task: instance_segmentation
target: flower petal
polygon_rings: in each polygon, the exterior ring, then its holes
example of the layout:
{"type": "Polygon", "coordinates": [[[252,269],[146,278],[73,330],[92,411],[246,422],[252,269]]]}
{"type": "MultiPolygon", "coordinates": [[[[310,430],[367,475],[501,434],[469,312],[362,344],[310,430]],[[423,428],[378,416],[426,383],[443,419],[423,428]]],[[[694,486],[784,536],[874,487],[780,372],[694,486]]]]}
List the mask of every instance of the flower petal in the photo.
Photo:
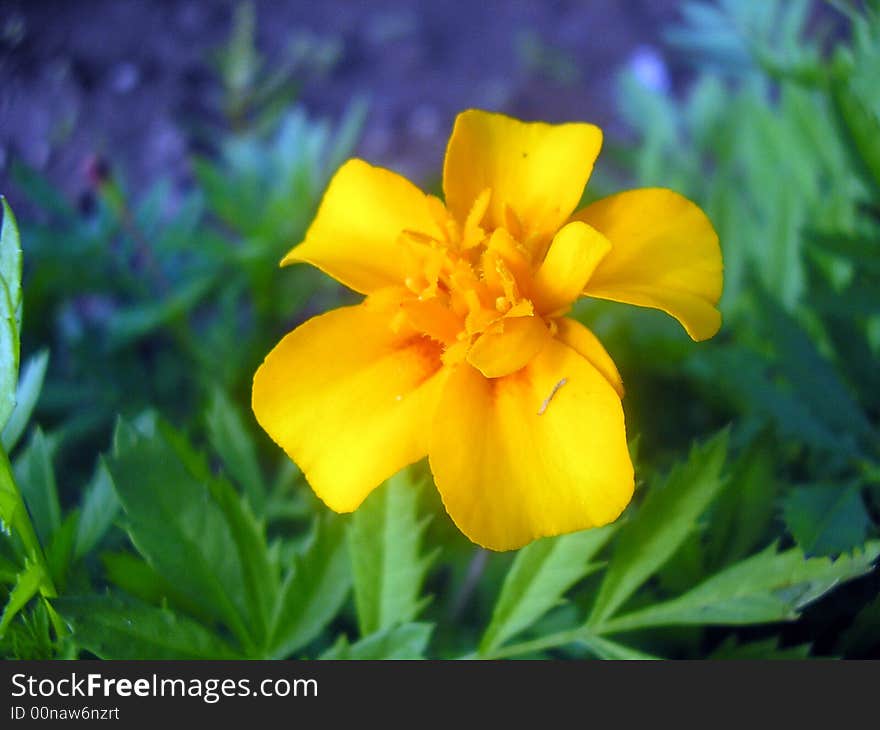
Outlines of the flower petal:
{"type": "Polygon", "coordinates": [[[564,311],[582,294],[584,287],[599,263],[611,248],[611,244],[604,236],[589,225],[576,221],[566,225],[554,236],[543,262],[535,274],[533,302],[539,311],[548,315],[561,310],[564,311]]]}
{"type": "Polygon", "coordinates": [[[318,496],[337,512],[353,511],[373,489],[404,466],[423,457],[427,451],[427,434],[445,371],[440,370],[440,346],[425,337],[392,333],[385,315],[361,305],[338,309],[311,319],[286,336],[267,357],[253,379],[252,407],[259,423],[299,466],[318,496]]]}
{"type": "Polygon", "coordinates": [[[576,320],[567,317],[556,320],[558,329],[557,337],[563,342],[589,361],[608,381],[622,399],[625,393],[622,379],[613,360],[600,341],[592,331],[576,320]]]}
{"type": "Polygon", "coordinates": [[[490,380],[465,363],[455,368],[449,375],[436,412],[429,449],[430,465],[447,511],[460,530],[474,542],[494,550],[515,549],[535,539],[606,524],[617,518],[630,500],[633,490],[633,471],[626,443],[624,420],[620,399],[604,377],[586,360],[565,345],[553,339],[529,365],[511,376],[490,380]]]}
{"type": "Polygon", "coordinates": [[[721,316],[716,307],[722,292],[722,258],[717,235],[707,217],[698,206],[675,192],[664,189],[641,189],[620,193],[597,201],[576,214],[573,219],[589,223],[611,241],[612,249],[599,264],[585,289],[585,295],[663,310],[678,320],[695,341],[712,337],[720,328],[721,316]]]}
{"type": "Polygon", "coordinates": [[[302,243],[292,249],[282,261],[282,265],[299,262],[310,263],[359,293],[370,293],[385,286],[402,284],[405,280],[404,257],[398,242],[401,232],[407,230],[439,237],[440,232],[426,195],[406,179],[389,170],[373,166],[354,158],[343,165],[329,183],[318,212],[302,243]]]}
{"type": "Polygon", "coordinates": [[[491,188],[491,197],[485,223],[489,229],[512,225],[511,218],[523,228],[521,240],[552,235],[577,206],[601,146],[602,131],[594,125],[578,123],[556,125],[523,122],[503,115],[476,110],[468,110],[458,115],[448,144],[444,166],[443,185],[447,206],[459,222],[464,222],[475,201],[484,189],[491,188]]]}
{"type": "Polygon", "coordinates": [[[494,378],[510,374],[522,368],[537,355],[551,337],[549,331],[541,318],[533,316],[504,318],[500,324],[503,329],[491,329],[480,335],[468,352],[467,360],[488,378],[494,378]]]}

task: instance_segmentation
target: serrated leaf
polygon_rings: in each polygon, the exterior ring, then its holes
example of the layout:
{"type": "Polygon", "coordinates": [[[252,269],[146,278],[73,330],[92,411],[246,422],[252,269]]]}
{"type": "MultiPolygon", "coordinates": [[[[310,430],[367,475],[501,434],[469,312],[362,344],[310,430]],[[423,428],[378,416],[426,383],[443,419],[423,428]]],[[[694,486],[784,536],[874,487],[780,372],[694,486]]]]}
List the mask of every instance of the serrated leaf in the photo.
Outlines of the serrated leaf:
{"type": "Polygon", "coordinates": [[[28,561],[24,569],[17,576],[15,585],[10,592],[3,613],[0,617],[0,638],[4,635],[10,623],[20,610],[37,594],[46,578],[45,572],[41,563],[28,561]]]}
{"type": "Polygon", "coordinates": [[[692,449],[687,461],[673,469],[663,486],[652,489],[638,511],[620,531],[615,550],[597,596],[588,625],[603,623],[652,575],[670,558],[695,527],[698,519],[725,483],[721,475],[727,448],[727,431],[723,431],[709,441],[692,449]]]}
{"type": "Polygon", "coordinates": [[[420,596],[421,587],[433,557],[422,555],[422,538],[428,521],[418,515],[418,504],[422,486],[411,479],[407,470],[403,470],[373,492],[352,516],[349,532],[349,547],[359,628],[362,636],[378,632],[398,624],[412,622],[417,616],[426,602],[420,596]]]}
{"type": "Polygon", "coordinates": [[[880,553],[880,541],[873,541],[849,555],[843,555],[833,561],[828,558],[804,558],[803,553],[796,548],[778,554],[774,546],[711,577],[683,596],[614,618],[592,629],[606,634],[658,626],[681,625],[742,625],[794,620],[802,608],[839,584],[868,572],[880,553]]]}
{"type": "Polygon", "coordinates": [[[261,516],[264,512],[266,495],[263,479],[257,459],[255,446],[249,431],[245,427],[241,415],[222,390],[216,388],[207,415],[208,434],[212,446],[221,459],[230,477],[242,487],[255,513],[261,516]]]}
{"type": "Polygon", "coordinates": [[[177,659],[235,659],[241,657],[222,640],[197,623],[168,609],[152,607],[135,600],[112,595],[95,595],[91,596],[58,598],[53,600],[54,607],[71,627],[76,644],[102,659],[168,660],[177,659]]]}
{"type": "Polygon", "coordinates": [[[13,476],[12,467],[4,450],[0,446],[0,531],[4,532],[7,536],[13,533],[17,535],[24,548],[26,557],[31,560],[42,563],[43,559],[42,549],[21,494],[13,476]]]}
{"type": "Polygon", "coordinates": [[[157,427],[187,468],[201,483],[206,484],[214,500],[223,512],[238,550],[247,598],[246,606],[251,632],[259,648],[263,646],[268,638],[268,627],[272,610],[276,603],[279,587],[278,570],[267,545],[264,524],[257,520],[246,499],[242,498],[226,480],[212,475],[206,459],[192,447],[184,436],[163,422],[157,427]]]}
{"type": "Polygon", "coordinates": [[[111,476],[103,460],[98,463],[95,473],[84,494],[75,543],[74,553],[76,558],[80,558],[88,553],[99,543],[119,514],[120,504],[113,485],[111,476]]]}
{"type": "Polygon", "coordinates": [[[492,619],[480,642],[480,653],[488,653],[531,625],[561,601],[564,593],[577,582],[598,568],[593,559],[618,528],[616,524],[536,541],[519,551],[505,578],[500,594],[493,610],[492,619]]]}
{"type": "Polygon", "coordinates": [[[803,486],[792,489],[783,501],[782,509],[785,522],[788,529],[806,555],[831,555],[848,551],[864,542],[871,521],[860,493],[860,485],[856,483],[848,485],[823,485],[803,486]]]}
{"type": "Polygon", "coordinates": [[[252,646],[251,631],[246,622],[248,596],[237,546],[223,511],[211,497],[209,489],[190,472],[160,433],[149,439],[131,428],[118,429],[116,441],[120,448],[106,462],[117,494],[125,512],[128,533],[134,545],[160,575],[216,620],[225,623],[246,646],[252,646]]]}
{"type": "Polygon", "coordinates": [[[846,434],[867,441],[874,441],[876,436],[866,417],[831,363],[821,355],[813,342],[797,321],[769,297],[761,297],[762,321],[777,351],[780,365],[798,400],[807,405],[816,416],[833,432],[846,434]]]}
{"type": "Polygon", "coordinates": [[[126,594],[153,605],[167,606],[177,609],[207,626],[213,622],[213,617],[157,573],[155,569],[140,557],[128,552],[102,553],[101,558],[108,582],[120,589],[126,594]]]}
{"type": "Polygon", "coordinates": [[[23,369],[16,389],[16,403],[9,419],[2,431],[2,445],[8,454],[12,451],[24,431],[33,412],[40,394],[44,380],[49,359],[48,350],[43,349],[28,360],[23,369]]]}
{"type": "Polygon", "coordinates": [[[58,529],[54,533],[45,551],[46,562],[53,583],[59,592],[63,592],[74,553],[74,547],[78,524],[79,513],[75,510],[66,514],[65,518],[58,529]]]}
{"type": "Polygon", "coordinates": [[[351,582],[346,546],[345,527],[342,520],[328,516],[316,521],[315,532],[306,548],[297,558],[292,569],[283,583],[273,617],[269,656],[273,658],[285,658],[314,639],[336,615],[347,597],[351,582]]]}
{"type": "Polygon", "coordinates": [[[433,630],[433,625],[426,623],[406,623],[367,636],[350,645],[344,635],[329,649],[318,658],[324,660],[408,660],[423,659],[433,630]]]}
{"type": "Polygon", "coordinates": [[[662,658],[605,638],[597,636],[587,636],[579,642],[585,646],[599,659],[610,660],[658,660],[662,658]]]}
{"type": "Polygon", "coordinates": [[[53,446],[50,439],[45,436],[40,428],[36,428],[25,450],[16,460],[14,466],[15,477],[29,511],[35,529],[42,545],[48,545],[52,536],[61,525],[61,511],[52,461],[53,446]]]}
{"type": "Polygon", "coordinates": [[[272,614],[280,589],[278,568],[272,560],[266,540],[265,527],[254,515],[248,502],[237,493],[225,480],[215,479],[209,482],[212,495],[222,510],[231,529],[241,560],[252,632],[259,646],[264,646],[267,641],[272,614]]]}
{"type": "Polygon", "coordinates": [[[765,544],[767,534],[776,511],[776,498],[779,488],[778,481],[774,473],[773,453],[759,443],[755,443],[740,459],[733,470],[730,478],[719,495],[711,512],[711,528],[706,535],[707,563],[713,571],[746,557],[760,544],[765,544]]]}
{"type": "Polygon", "coordinates": [[[880,135],[880,119],[871,107],[869,101],[863,98],[857,89],[847,81],[842,80],[829,85],[835,116],[854,165],[869,185],[873,186],[875,191],[880,193],[880,146],[876,143],[880,135]]]}

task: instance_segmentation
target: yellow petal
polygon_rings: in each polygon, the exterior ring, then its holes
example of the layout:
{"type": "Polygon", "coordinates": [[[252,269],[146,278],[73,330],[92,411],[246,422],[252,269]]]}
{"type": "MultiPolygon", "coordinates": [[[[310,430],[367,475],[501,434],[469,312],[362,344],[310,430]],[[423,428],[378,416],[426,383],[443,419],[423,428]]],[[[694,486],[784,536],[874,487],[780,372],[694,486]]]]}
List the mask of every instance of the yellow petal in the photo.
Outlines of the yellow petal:
{"type": "Polygon", "coordinates": [[[399,235],[405,230],[435,236],[441,235],[426,195],[400,175],[354,158],[343,165],[330,182],[316,216],[302,243],[292,249],[282,261],[282,265],[298,262],[310,263],[349,287],[361,293],[369,293],[385,286],[402,284],[405,280],[404,255],[398,242],[399,235]]]}
{"type": "Polygon", "coordinates": [[[454,368],[447,379],[433,425],[429,451],[430,465],[447,511],[460,530],[473,541],[492,550],[513,550],[535,539],[606,524],[616,519],[630,500],[633,489],[633,469],[628,455],[621,401],[603,376],[586,360],[564,344],[552,339],[539,355],[519,373],[489,381],[466,363],[454,368]]]}
{"type": "Polygon", "coordinates": [[[579,222],[573,222],[564,226],[553,238],[544,260],[535,275],[533,300],[538,311],[548,315],[560,311],[564,311],[582,294],[584,287],[599,263],[611,248],[611,243],[604,236],[589,225],[579,222]]]}
{"type": "Polygon", "coordinates": [[[556,320],[557,326],[557,337],[563,342],[589,361],[608,381],[622,399],[625,393],[622,379],[613,360],[602,344],[592,331],[576,320],[567,317],[556,320]]]}
{"type": "Polygon", "coordinates": [[[497,331],[494,327],[480,335],[468,352],[467,360],[489,378],[495,378],[513,373],[522,368],[537,355],[550,338],[550,334],[542,319],[535,316],[504,318],[497,331]]]}
{"type": "Polygon", "coordinates": [[[444,166],[443,185],[447,205],[458,221],[464,222],[475,201],[486,188],[492,191],[485,224],[489,230],[502,226],[522,225],[524,238],[552,235],[577,206],[601,146],[602,134],[599,128],[589,124],[573,123],[557,125],[524,122],[502,115],[476,110],[468,110],[458,115],[448,144],[444,166]]]}
{"type": "Polygon", "coordinates": [[[612,248],[599,264],[584,291],[590,296],[659,309],[678,319],[694,341],[712,337],[720,328],[721,316],[716,307],[722,292],[722,258],[717,235],[707,217],[698,206],[673,191],[664,189],[643,189],[624,192],[600,200],[577,213],[573,218],[591,224],[611,241],[612,248]]]}
{"type": "Polygon", "coordinates": [[[339,512],[354,511],[371,490],[406,465],[426,455],[428,430],[443,377],[440,367],[440,346],[425,337],[393,334],[383,313],[359,306],[338,309],[312,319],[286,336],[267,357],[253,379],[252,407],[259,423],[300,467],[318,496],[330,507],[339,512]]]}

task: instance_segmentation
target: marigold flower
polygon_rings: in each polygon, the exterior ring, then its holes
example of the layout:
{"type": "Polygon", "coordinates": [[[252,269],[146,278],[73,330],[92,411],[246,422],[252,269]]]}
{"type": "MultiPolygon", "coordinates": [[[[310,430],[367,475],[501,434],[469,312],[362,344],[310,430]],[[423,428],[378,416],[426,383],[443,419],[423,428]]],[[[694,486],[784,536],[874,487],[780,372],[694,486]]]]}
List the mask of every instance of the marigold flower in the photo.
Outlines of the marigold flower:
{"type": "Polygon", "coordinates": [[[316,494],[335,512],[353,512],[373,489],[404,466],[427,456],[445,507],[460,530],[474,542],[495,550],[515,549],[537,538],[608,524],[620,515],[633,493],[633,469],[627,447],[621,399],[624,390],[615,363],[592,332],[565,314],[581,295],[660,309],[677,318],[694,340],[709,338],[719,329],[722,262],[717,235],[702,210],[670,189],[640,189],[613,195],[574,212],[601,146],[602,130],[590,124],[527,123],[497,114],[469,109],[458,116],[447,149],[443,174],[445,202],[425,194],[400,175],[355,159],[343,165],[332,180],[306,237],[281,263],[308,262],[367,298],[359,305],[340,308],[307,321],[285,337],[267,357],[254,377],[252,406],[259,423],[301,468],[316,494]]]}

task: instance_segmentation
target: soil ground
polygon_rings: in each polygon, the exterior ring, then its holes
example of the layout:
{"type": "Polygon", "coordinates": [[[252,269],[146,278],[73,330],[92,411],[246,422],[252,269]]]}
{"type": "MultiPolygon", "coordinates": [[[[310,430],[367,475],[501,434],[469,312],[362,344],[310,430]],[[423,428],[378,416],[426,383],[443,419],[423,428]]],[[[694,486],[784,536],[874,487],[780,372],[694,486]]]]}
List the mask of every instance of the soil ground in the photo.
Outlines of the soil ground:
{"type": "MultiPolygon", "coordinates": [[[[354,95],[367,94],[370,109],[359,153],[376,163],[389,166],[423,181],[440,170],[444,146],[456,112],[475,105],[548,121],[589,120],[615,131],[614,74],[637,53],[658,51],[662,28],[675,18],[675,0],[487,1],[461,0],[288,2],[256,0],[258,45],[270,63],[279,63],[292,40],[339,53],[336,62],[321,72],[304,68],[300,99],[310,113],[336,119],[354,95]]],[[[87,188],[84,161],[96,153],[120,168],[134,190],[166,174],[185,184],[193,123],[209,109],[219,87],[207,59],[229,37],[235,2],[214,0],[0,0],[0,189],[16,204],[16,192],[9,181],[10,162],[16,157],[41,170],[74,198],[87,188]]]]}

